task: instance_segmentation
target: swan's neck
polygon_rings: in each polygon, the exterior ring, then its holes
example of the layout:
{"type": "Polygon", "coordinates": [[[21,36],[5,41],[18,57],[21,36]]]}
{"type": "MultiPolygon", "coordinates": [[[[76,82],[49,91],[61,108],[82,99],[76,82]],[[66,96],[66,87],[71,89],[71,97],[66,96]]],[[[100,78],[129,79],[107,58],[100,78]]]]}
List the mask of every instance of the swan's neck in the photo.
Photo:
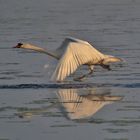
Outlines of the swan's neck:
{"type": "Polygon", "coordinates": [[[53,58],[58,59],[60,58],[55,54],[52,52],[46,50],[42,48],[32,45],[27,45],[29,46],[23,46],[23,48],[33,50],[37,52],[43,53],[53,57],[53,58]]]}
{"type": "Polygon", "coordinates": [[[60,58],[53,53],[54,52],[47,51],[44,49],[41,51],[40,52],[48,55],[51,56],[56,59],[58,59],[60,58]]]}

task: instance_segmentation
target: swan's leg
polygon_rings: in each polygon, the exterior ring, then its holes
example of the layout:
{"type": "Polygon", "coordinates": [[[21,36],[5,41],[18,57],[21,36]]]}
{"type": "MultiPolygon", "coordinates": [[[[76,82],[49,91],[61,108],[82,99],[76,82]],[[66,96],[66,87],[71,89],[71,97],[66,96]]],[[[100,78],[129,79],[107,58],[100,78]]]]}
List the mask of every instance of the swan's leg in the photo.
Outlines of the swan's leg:
{"type": "Polygon", "coordinates": [[[106,65],[102,64],[101,66],[105,69],[109,70],[110,71],[111,70],[110,65],[106,65]]]}
{"type": "Polygon", "coordinates": [[[89,73],[88,73],[76,78],[73,79],[76,81],[82,81],[83,79],[84,78],[92,74],[94,70],[92,69],[94,69],[94,65],[89,65],[89,73]]]}

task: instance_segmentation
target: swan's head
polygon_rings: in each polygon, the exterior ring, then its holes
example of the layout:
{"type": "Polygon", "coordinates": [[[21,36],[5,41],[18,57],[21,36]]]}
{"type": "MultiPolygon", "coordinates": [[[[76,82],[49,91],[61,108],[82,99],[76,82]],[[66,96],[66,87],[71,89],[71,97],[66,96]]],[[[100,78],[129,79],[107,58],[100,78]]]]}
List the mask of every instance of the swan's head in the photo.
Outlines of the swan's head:
{"type": "Polygon", "coordinates": [[[23,47],[23,43],[18,43],[17,45],[12,48],[22,48],[23,47]]]}
{"type": "Polygon", "coordinates": [[[21,42],[19,43],[15,46],[12,48],[19,48],[30,49],[34,46],[30,44],[22,43],[21,42]]]}
{"type": "Polygon", "coordinates": [[[36,47],[30,44],[22,43],[18,43],[17,45],[12,48],[18,48],[29,49],[33,50],[37,48],[36,47]]]}
{"type": "Polygon", "coordinates": [[[29,44],[23,43],[25,44],[21,43],[18,43],[17,45],[12,48],[21,48],[25,49],[32,50],[43,53],[46,53],[46,51],[42,48],[29,44]]]}

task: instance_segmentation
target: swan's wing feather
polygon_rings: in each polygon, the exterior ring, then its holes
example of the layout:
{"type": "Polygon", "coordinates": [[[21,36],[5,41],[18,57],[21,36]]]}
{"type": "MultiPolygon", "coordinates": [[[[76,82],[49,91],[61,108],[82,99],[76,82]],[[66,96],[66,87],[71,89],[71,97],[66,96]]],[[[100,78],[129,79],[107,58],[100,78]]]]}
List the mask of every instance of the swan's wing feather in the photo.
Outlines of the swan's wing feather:
{"type": "Polygon", "coordinates": [[[61,45],[60,44],[60,48],[59,46],[55,51],[55,54],[60,58],[63,54],[67,48],[68,45],[69,47],[69,44],[73,42],[74,44],[74,42],[77,43],[88,45],[91,45],[86,41],[85,41],[72,37],[68,37],[66,38],[65,38],[61,45]]]}
{"type": "Polygon", "coordinates": [[[66,77],[75,72],[78,67],[83,64],[86,64],[92,62],[92,63],[97,62],[101,59],[102,59],[103,55],[103,54],[98,51],[90,45],[85,44],[76,42],[69,42],[69,43],[66,48],[64,53],[61,58],[58,64],[52,77],[52,80],[55,81],[63,81],[66,77]]]}

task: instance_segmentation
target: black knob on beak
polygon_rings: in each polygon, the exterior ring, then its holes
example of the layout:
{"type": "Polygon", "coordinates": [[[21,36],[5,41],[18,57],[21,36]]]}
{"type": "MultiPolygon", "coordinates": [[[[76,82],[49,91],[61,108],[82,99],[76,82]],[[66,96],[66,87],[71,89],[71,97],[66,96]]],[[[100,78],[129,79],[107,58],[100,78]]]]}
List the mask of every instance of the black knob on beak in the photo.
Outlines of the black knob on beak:
{"type": "Polygon", "coordinates": [[[23,44],[22,43],[18,43],[17,45],[12,48],[21,48],[21,47],[23,44]]]}

